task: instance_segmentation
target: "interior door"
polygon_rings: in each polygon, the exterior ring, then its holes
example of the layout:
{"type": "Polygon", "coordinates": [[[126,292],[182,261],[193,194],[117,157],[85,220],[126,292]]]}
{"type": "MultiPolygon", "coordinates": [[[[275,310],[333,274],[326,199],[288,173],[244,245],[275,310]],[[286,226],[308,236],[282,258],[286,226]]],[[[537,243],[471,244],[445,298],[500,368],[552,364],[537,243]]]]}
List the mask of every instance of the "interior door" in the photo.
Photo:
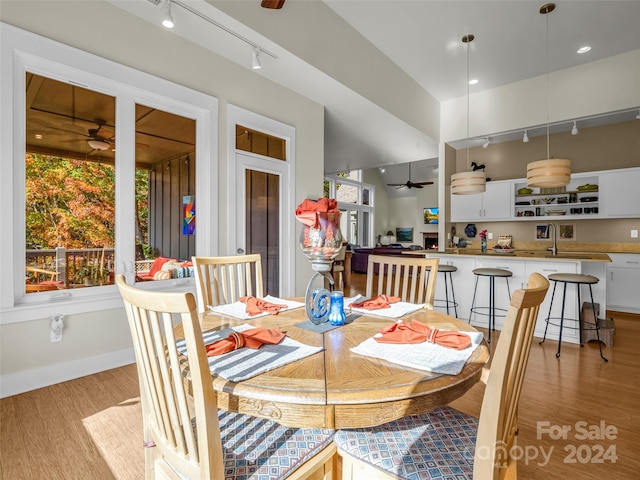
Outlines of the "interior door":
{"type": "Polygon", "coordinates": [[[286,271],[286,256],[283,252],[284,245],[289,245],[289,236],[285,231],[286,208],[283,199],[283,187],[288,184],[288,166],[281,161],[274,161],[261,156],[242,152],[236,152],[236,178],[238,185],[236,196],[236,253],[240,255],[257,253],[261,255],[263,268],[263,282],[265,289],[265,295],[283,296],[288,289],[283,288],[283,281],[287,276],[282,274],[286,271]]]}

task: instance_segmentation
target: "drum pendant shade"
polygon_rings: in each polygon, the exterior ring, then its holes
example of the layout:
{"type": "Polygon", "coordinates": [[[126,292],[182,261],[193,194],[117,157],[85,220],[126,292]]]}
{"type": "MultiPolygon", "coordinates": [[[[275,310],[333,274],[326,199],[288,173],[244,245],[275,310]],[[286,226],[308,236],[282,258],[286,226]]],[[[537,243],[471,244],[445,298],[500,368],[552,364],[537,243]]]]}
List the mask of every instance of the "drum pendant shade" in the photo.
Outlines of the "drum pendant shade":
{"type": "MultiPolygon", "coordinates": [[[[474,170],[472,171],[462,172],[451,175],[451,194],[476,194],[485,192],[486,188],[486,177],[484,171],[474,170]]],[[[469,84],[470,77],[469,72],[469,43],[473,41],[475,37],[472,33],[462,36],[462,42],[466,45],[467,65],[467,138],[469,137],[470,101],[469,84]]],[[[467,147],[467,166],[470,167],[469,152],[469,147],[467,147]]]]}
{"type": "Polygon", "coordinates": [[[529,163],[527,166],[527,185],[530,187],[560,187],[568,185],[571,179],[571,161],[567,159],[547,159],[529,163]]]}
{"type": "Polygon", "coordinates": [[[467,172],[463,172],[454,174],[451,177],[451,194],[475,194],[485,192],[486,188],[486,178],[484,172],[480,171],[471,171],[467,172]]]}

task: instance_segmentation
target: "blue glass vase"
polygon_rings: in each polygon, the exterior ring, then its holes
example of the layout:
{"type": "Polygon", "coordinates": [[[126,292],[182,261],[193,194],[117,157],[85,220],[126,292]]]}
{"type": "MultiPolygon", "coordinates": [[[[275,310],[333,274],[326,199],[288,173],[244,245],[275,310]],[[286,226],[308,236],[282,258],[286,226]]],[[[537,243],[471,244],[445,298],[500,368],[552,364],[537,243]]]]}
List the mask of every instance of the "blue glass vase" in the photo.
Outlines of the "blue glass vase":
{"type": "Polygon", "coordinates": [[[482,253],[486,253],[487,249],[487,242],[486,237],[481,237],[481,249],[482,253]]]}
{"type": "Polygon", "coordinates": [[[344,311],[344,299],[343,292],[337,291],[333,291],[330,296],[330,306],[329,311],[328,322],[332,325],[336,326],[340,326],[345,324],[346,318],[344,311]]]}

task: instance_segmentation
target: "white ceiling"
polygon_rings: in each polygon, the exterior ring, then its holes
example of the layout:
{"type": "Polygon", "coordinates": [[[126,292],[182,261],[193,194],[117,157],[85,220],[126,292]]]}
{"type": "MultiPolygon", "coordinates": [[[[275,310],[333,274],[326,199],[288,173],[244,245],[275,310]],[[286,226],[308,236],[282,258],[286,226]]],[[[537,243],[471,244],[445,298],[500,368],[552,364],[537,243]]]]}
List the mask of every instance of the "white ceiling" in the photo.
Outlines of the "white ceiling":
{"type": "MultiPolygon", "coordinates": [[[[547,71],[546,43],[547,21],[549,46],[548,69],[553,71],[640,48],[640,1],[587,0],[556,1],[556,10],[546,17],[538,12],[544,1],[517,0],[496,1],[362,0],[324,0],[327,5],[439,101],[466,95],[466,50],[461,41],[462,34],[473,33],[476,37],[469,52],[470,77],[479,79],[479,84],[469,87],[475,92],[543,74],[547,71]],[[586,44],[593,48],[588,54],[577,55],[577,49],[586,44]]],[[[418,164],[435,164],[438,142],[337,81],[316,65],[310,65],[291,53],[293,44],[300,39],[293,34],[277,43],[259,28],[277,16],[296,11],[296,3],[309,0],[286,0],[282,10],[268,10],[260,8],[260,0],[247,0],[235,3],[218,0],[179,0],[185,4],[273,53],[277,59],[261,54],[263,67],[257,73],[325,105],[325,170],[329,173],[345,169],[367,168],[427,160],[418,164]],[[234,18],[220,10],[233,11],[234,18]],[[252,28],[246,27],[250,16],[252,28]]],[[[250,64],[246,43],[231,39],[229,34],[175,5],[173,10],[176,21],[174,32],[248,68],[250,64]]],[[[151,22],[160,23],[162,9],[152,4],[152,0],[108,0],[120,7],[151,22]]],[[[328,58],[341,53],[320,47],[313,53],[328,58]]],[[[412,180],[421,182],[417,167],[412,174],[412,180]]],[[[621,120],[634,118],[637,113],[626,112],[621,120]]],[[[543,134],[532,129],[528,136],[543,134]]],[[[591,122],[605,122],[604,116],[591,122]]],[[[502,141],[513,139],[504,134],[502,141]]],[[[571,124],[557,128],[571,129],[571,124]]],[[[521,137],[522,131],[512,133],[521,137]]]]}

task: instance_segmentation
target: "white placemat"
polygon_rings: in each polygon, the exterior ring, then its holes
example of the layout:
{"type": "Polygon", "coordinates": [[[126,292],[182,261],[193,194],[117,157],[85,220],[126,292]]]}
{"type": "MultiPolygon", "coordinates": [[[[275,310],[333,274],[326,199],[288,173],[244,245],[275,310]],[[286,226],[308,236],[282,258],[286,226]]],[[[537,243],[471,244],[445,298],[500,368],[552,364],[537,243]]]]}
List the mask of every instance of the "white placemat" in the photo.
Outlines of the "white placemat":
{"type": "MultiPolygon", "coordinates": [[[[251,316],[246,312],[247,305],[242,302],[238,301],[230,304],[215,306],[207,306],[208,310],[242,319],[248,319],[257,318],[263,316],[270,315],[270,312],[264,312],[257,315],[251,316]]],[[[280,311],[281,312],[298,308],[303,307],[304,303],[295,301],[282,299],[268,295],[262,299],[273,304],[284,304],[288,306],[280,311]]]]}
{"type": "Polygon", "coordinates": [[[416,304],[400,301],[389,305],[389,308],[377,309],[373,310],[361,308],[356,308],[350,307],[350,303],[356,303],[362,301],[365,297],[361,295],[357,295],[354,297],[345,298],[345,310],[350,309],[355,312],[374,315],[389,318],[398,318],[424,308],[425,304],[416,304]]]}
{"type": "MultiPolygon", "coordinates": [[[[235,382],[247,379],[322,351],[324,347],[315,347],[307,345],[286,336],[278,345],[262,345],[258,350],[245,347],[217,356],[208,357],[210,371],[214,374],[235,382]]],[[[205,346],[226,337],[233,331],[240,332],[254,327],[247,324],[243,324],[236,327],[202,333],[205,346]]],[[[175,343],[179,352],[186,356],[185,342],[181,340],[175,343]]]]}
{"type": "Polygon", "coordinates": [[[470,336],[472,344],[464,350],[458,350],[441,346],[428,342],[417,344],[394,344],[378,343],[373,337],[366,340],[356,347],[351,348],[351,352],[371,357],[383,359],[396,364],[437,373],[455,375],[461,372],[466,362],[482,340],[483,336],[482,332],[460,332],[470,336]]]}

